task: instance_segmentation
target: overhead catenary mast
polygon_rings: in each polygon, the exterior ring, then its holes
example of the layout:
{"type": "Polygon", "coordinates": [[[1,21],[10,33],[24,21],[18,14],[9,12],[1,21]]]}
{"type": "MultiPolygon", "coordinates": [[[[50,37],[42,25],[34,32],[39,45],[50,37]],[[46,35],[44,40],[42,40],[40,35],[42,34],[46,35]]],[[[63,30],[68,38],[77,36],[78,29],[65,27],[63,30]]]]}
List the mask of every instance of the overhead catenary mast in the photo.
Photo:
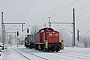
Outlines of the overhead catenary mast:
{"type": "Polygon", "coordinates": [[[75,9],[73,7],[73,46],[75,46],[75,9]]]}
{"type": "Polygon", "coordinates": [[[3,12],[1,12],[1,17],[2,15],[1,21],[2,33],[1,41],[4,45],[5,41],[5,25],[2,23],[4,23],[3,20],[3,12]]]}
{"type": "Polygon", "coordinates": [[[48,17],[49,19],[49,28],[51,28],[51,24],[50,19],[52,17],[48,17]]]}
{"type": "Polygon", "coordinates": [[[72,46],[75,46],[75,9],[73,7],[73,22],[65,22],[67,23],[63,22],[50,22],[50,18],[52,17],[47,17],[49,18],[49,22],[47,23],[49,23],[49,27],[51,27],[51,24],[72,24],[73,26],[73,35],[72,46]]]}

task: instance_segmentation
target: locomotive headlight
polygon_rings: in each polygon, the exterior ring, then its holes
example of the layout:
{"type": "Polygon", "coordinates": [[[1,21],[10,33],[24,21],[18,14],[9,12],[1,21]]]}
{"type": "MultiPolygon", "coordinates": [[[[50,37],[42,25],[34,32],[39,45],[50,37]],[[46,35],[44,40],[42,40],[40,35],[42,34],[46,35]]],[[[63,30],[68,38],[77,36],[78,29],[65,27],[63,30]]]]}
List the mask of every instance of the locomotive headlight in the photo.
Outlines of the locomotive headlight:
{"type": "Polygon", "coordinates": [[[54,31],[53,33],[55,33],[54,31]]]}
{"type": "Polygon", "coordinates": [[[48,41],[46,39],[45,44],[45,48],[48,48],[48,41]]]}

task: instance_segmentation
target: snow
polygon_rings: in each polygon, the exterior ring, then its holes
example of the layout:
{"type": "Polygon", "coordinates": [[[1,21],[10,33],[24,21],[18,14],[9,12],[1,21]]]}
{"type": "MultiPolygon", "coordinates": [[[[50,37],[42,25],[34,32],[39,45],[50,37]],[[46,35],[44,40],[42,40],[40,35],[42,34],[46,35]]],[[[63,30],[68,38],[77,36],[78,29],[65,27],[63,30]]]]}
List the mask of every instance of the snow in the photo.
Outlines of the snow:
{"type": "Polygon", "coordinates": [[[5,59],[3,60],[90,60],[90,48],[86,48],[72,47],[65,47],[64,50],[62,50],[58,52],[47,52],[39,51],[34,49],[30,49],[26,48],[22,45],[21,45],[17,47],[15,46],[9,46],[8,49],[3,50],[5,51],[0,52],[1,56],[0,57],[1,60],[5,59]],[[21,56],[24,55],[26,57],[21,56]],[[21,53],[22,55],[20,55],[21,53]]]}

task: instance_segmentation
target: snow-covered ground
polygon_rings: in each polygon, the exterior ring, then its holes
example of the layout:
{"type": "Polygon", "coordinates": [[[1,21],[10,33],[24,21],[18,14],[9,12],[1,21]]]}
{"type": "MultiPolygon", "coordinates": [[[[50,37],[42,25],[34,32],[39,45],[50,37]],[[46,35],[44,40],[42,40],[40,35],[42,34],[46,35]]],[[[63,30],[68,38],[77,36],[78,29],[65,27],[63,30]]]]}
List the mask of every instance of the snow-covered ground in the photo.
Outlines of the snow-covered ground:
{"type": "Polygon", "coordinates": [[[30,49],[26,48],[23,46],[15,47],[17,46],[9,46],[11,47],[7,47],[9,48],[5,50],[1,53],[0,59],[3,60],[3,59],[6,60],[90,60],[90,48],[85,48],[71,47],[65,47],[64,50],[62,50],[58,52],[47,52],[39,51],[34,49],[30,49]]]}

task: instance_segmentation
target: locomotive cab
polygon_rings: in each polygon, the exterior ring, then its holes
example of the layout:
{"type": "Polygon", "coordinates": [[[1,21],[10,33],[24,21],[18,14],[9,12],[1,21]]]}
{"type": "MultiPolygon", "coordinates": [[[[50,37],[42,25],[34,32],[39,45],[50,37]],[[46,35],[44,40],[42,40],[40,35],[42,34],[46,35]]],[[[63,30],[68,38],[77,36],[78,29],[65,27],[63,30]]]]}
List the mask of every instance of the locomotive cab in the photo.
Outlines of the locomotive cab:
{"type": "Polygon", "coordinates": [[[50,51],[54,51],[58,52],[61,48],[61,44],[60,40],[59,33],[58,31],[55,31],[51,28],[45,28],[40,30],[41,34],[40,32],[41,36],[40,37],[41,42],[42,42],[46,43],[44,45],[46,50],[50,51]]]}

